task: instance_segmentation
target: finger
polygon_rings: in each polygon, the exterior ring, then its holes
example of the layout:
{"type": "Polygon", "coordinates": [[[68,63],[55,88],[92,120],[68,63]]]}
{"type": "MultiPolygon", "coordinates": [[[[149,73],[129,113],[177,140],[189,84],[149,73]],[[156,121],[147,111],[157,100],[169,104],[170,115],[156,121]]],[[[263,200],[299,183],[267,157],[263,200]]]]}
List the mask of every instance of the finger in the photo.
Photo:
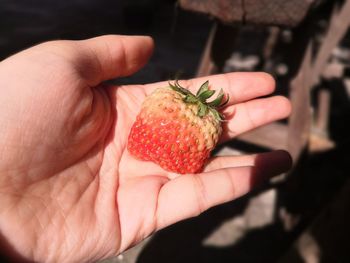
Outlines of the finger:
{"type": "MultiPolygon", "coordinates": [[[[182,86],[192,91],[190,92],[196,93],[199,88],[205,81],[209,80],[210,89],[217,90],[223,89],[225,93],[229,95],[229,100],[228,105],[232,105],[241,102],[247,101],[253,99],[257,97],[264,96],[270,94],[274,91],[275,87],[275,82],[273,78],[269,74],[261,72],[236,72],[232,73],[221,74],[198,78],[187,80],[180,80],[179,83],[182,86]]],[[[169,82],[162,82],[146,85],[146,93],[149,94],[155,89],[161,87],[167,86],[169,82]]]]}
{"type": "Polygon", "coordinates": [[[223,122],[223,134],[221,138],[221,142],[229,140],[243,133],[251,130],[258,127],[269,123],[278,120],[288,117],[291,111],[291,106],[290,102],[286,97],[280,96],[268,97],[270,98],[257,99],[231,106],[225,109],[224,114],[226,118],[227,122],[223,122]]]}
{"type": "Polygon", "coordinates": [[[150,37],[142,36],[130,36],[108,35],[81,41],[79,42],[80,52],[85,54],[86,59],[85,63],[91,67],[90,71],[85,73],[85,77],[92,85],[96,85],[103,81],[114,78],[131,75],[145,65],[149,58],[153,50],[153,41],[150,37]]]}
{"type": "Polygon", "coordinates": [[[132,36],[110,35],[106,35],[85,40],[75,41],[53,41],[44,43],[35,47],[37,49],[43,49],[57,55],[73,65],[76,69],[81,78],[85,80],[89,86],[96,86],[102,82],[113,78],[127,76],[134,73],[146,64],[153,50],[153,41],[150,37],[144,36],[132,36]]]}
{"type": "Polygon", "coordinates": [[[283,168],[278,168],[277,166],[281,165],[286,167],[290,166],[291,162],[291,158],[289,153],[283,150],[274,151],[263,153],[247,155],[229,156],[224,156],[214,157],[210,160],[206,166],[204,171],[207,172],[224,168],[234,167],[238,167],[253,166],[258,162],[262,163],[266,163],[267,165],[271,165],[272,168],[277,168],[277,170],[281,170],[283,168]]]}
{"type": "Polygon", "coordinates": [[[247,193],[255,186],[260,184],[272,176],[280,174],[290,168],[290,157],[287,162],[277,163],[273,159],[265,163],[266,159],[256,159],[254,166],[246,167],[226,168],[200,174],[186,175],[181,176],[170,181],[161,188],[158,199],[158,204],[156,216],[157,218],[157,228],[160,229],[176,222],[182,220],[198,215],[209,208],[219,204],[233,200],[247,193]]]}

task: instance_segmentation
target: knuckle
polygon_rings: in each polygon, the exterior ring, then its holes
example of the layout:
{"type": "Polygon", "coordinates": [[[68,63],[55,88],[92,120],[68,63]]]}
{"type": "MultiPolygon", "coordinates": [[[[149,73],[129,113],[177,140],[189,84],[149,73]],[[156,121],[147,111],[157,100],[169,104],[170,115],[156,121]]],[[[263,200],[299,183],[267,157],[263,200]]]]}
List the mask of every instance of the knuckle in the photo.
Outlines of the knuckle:
{"type": "Polygon", "coordinates": [[[194,175],[192,177],[192,182],[194,187],[195,201],[197,205],[197,215],[198,215],[204,212],[207,208],[206,190],[205,187],[204,183],[201,177],[202,176],[194,175]]]}

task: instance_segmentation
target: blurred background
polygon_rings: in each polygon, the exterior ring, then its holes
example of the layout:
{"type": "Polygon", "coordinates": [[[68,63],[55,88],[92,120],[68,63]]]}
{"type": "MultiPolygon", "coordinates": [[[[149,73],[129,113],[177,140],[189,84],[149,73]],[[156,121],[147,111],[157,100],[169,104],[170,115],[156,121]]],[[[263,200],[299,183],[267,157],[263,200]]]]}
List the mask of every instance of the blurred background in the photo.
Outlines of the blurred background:
{"type": "Polygon", "coordinates": [[[316,0],[128,0],[76,0],[64,1],[42,0],[0,0],[0,60],[23,49],[44,41],[56,39],[83,39],[104,34],[139,34],[153,36],[156,45],[155,52],[149,63],[142,70],[131,77],[115,80],[116,84],[147,83],[176,78],[188,78],[224,72],[241,71],[265,71],[271,73],[277,81],[276,94],[288,95],[293,105],[293,113],[289,119],[262,127],[216,149],[215,155],[240,154],[267,151],[273,149],[287,149],[292,155],[295,162],[292,171],[274,180],[269,187],[259,189],[240,199],[211,209],[198,217],[178,223],[155,234],[137,246],[117,257],[103,262],[151,263],[164,262],[181,263],[192,262],[350,262],[350,86],[350,1],[316,0]]]}

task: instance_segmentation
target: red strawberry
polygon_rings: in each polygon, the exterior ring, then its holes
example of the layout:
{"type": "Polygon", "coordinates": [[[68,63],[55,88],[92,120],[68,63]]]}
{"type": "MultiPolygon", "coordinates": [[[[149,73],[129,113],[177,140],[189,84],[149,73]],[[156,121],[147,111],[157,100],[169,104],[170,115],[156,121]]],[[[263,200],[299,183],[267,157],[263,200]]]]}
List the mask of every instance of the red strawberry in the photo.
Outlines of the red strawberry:
{"type": "Polygon", "coordinates": [[[140,160],[151,161],[160,165],[163,169],[181,174],[190,173],[196,173],[201,171],[211,152],[217,143],[222,132],[221,123],[223,119],[217,108],[222,106],[227,103],[228,97],[223,103],[224,94],[222,89],[217,98],[211,102],[205,102],[216,92],[208,89],[208,81],[201,86],[196,95],[193,94],[188,90],[180,86],[177,82],[173,85],[155,90],[151,95],[146,98],[138,115],[129,135],[128,144],[128,149],[131,154],[140,160]]]}

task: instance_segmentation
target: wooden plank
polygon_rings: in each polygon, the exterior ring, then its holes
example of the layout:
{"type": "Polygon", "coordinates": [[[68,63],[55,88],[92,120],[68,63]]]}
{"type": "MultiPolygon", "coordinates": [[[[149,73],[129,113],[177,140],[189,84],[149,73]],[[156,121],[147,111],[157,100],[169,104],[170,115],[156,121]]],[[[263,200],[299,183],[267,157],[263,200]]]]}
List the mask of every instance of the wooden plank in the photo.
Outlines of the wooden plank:
{"type": "Polygon", "coordinates": [[[258,24],[273,25],[293,27],[297,26],[304,18],[308,12],[310,7],[314,1],[302,0],[291,0],[287,1],[275,0],[243,0],[242,2],[244,6],[245,16],[244,18],[247,23],[258,24]]]}
{"type": "MultiPolygon", "coordinates": [[[[275,122],[268,125],[265,125],[254,130],[241,135],[236,139],[247,143],[256,145],[263,148],[274,150],[281,149],[288,150],[287,142],[288,140],[288,125],[276,122],[275,122]]],[[[306,143],[308,146],[311,153],[323,152],[334,148],[335,146],[334,142],[322,134],[316,131],[310,133],[310,137],[306,143]]]]}
{"type": "Polygon", "coordinates": [[[287,147],[295,162],[298,160],[301,153],[306,147],[309,139],[310,128],[311,122],[311,107],[310,102],[311,80],[311,64],[312,44],[313,43],[309,42],[304,58],[299,71],[296,77],[292,80],[290,90],[290,98],[293,110],[289,119],[288,140],[287,147]]]}
{"type": "Polygon", "coordinates": [[[329,121],[330,109],[331,98],[329,90],[323,89],[321,89],[318,94],[318,106],[316,119],[314,128],[318,131],[326,136],[328,133],[328,125],[329,121]]]}
{"type": "Polygon", "coordinates": [[[242,5],[242,0],[228,0],[230,1],[224,0],[179,0],[180,6],[185,9],[197,12],[204,13],[217,18],[222,21],[227,22],[242,22],[244,13],[242,5]]]}
{"type": "Polygon", "coordinates": [[[260,146],[261,147],[269,149],[283,149],[287,150],[287,137],[288,127],[284,124],[276,122],[268,125],[265,125],[250,132],[242,134],[238,138],[239,140],[260,146]]]}
{"type": "Polygon", "coordinates": [[[214,23],[211,29],[207,40],[206,45],[201,57],[200,63],[197,70],[196,77],[208,76],[209,75],[214,73],[216,68],[214,63],[212,60],[212,49],[217,30],[217,23],[214,23]]]}
{"type": "Polygon", "coordinates": [[[214,17],[227,24],[242,23],[246,23],[262,25],[272,25],[293,27],[299,24],[303,20],[314,1],[315,0],[294,0],[290,1],[274,0],[179,0],[180,6],[185,9],[207,14],[214,17]]]}
{"type": "Polygon", "coordinates": [[[331,150],[335,148],[336,147],[335,143],[323,134],[321,134],[318,132],[311,132],[308,145],[309,145],[309,152],[312,153],[319,153],[331,150]]]}
{"type": "Polygon", "coordinates": [[[335,5],[330,21],[330,24],[328,30],[323,39],[320,47],[316,55],[313,65],[312,80],[312,85],[318,82],[321,75],[327,63],[331,53],[334,49],[339,43],[344,36],[348,29],[350,25],[350,0],[346,0],[343,5],[339,9],[339,5],[335,5]]]}
{"type": "Polygon", "coordinates": [[[227,60],[231,55],[233,51],[234,45],[236,41],[239,30],[235,27],[223,25],[219,23],[215,23],[212,28],[208,36],[205,48],[202,54],[200,62],[197,70],[196,77],[205,76],[217,73],[222,72],[224,67],[227,60]]]}

